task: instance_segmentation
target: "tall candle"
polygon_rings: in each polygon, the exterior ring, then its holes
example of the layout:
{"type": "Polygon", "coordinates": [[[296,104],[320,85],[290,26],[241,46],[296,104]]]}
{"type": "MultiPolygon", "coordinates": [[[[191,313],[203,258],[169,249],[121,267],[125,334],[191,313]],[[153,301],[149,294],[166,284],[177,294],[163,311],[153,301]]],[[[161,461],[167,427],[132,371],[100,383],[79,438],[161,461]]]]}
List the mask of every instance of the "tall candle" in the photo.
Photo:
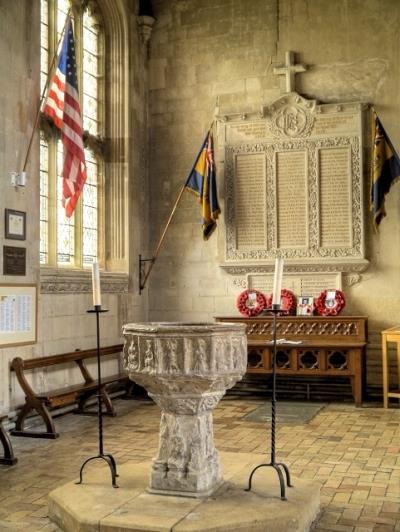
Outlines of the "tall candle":
{"type": "Polygon", "coordinates": [[[272,305],[280,305],[281,301],[281,292],[283,272],[283,258],[277,257],[275,261],[274,283],[273,284],[273,294],[272,305]]]}
{"type": "Polygon", "coordinates": [[[99,264],[97,261],[93,261],[92,268],[92,280],[93,298],[93,302],[94,306],[101,306],[101,302],[100,279],[99,264]]]}

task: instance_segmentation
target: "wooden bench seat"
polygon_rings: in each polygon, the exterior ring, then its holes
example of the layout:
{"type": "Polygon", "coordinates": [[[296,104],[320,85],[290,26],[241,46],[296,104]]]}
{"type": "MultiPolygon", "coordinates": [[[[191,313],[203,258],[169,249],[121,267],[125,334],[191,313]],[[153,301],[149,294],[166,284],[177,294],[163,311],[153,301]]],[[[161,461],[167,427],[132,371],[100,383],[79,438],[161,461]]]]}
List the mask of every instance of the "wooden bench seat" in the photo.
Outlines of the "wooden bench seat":
{"type": "Polygon", "coordinates": [[[0,464],[10,465],[14,465],[17,461],[17,459],[14,455],[10,440],[7,433],[4,428],[2,424],[3,420],[7,419],[7,416],[0,416],[0,441],[3,447],[3,454],[0,458],[0,464]]]}
{"type": "MultiPolygon", "coordinates": [[[[14,358],[11,364],[11,369],[15,372],[19,383],[25,394],[25,402],[18,415],[15,427],[11,434],[15,436],[21,436],[47,438],[56,438],[60,435],[56,431],[53,419],[49,409],[65,406],[77,403],[77,407],[73,412],[88,415],[96,414],[96,412],[86,409],[86,402],[98,392],[98,381],[92,377],[85,363],[87,359],[97,357],[97,348],[29,359],[14,358]],[[73,363],[79,367],[83,381],[64,387],[40,393],[35,392],[25,377],[27,371],[48,367],[60,367],[73,363]],[[45,423],[46,431],[29,431],[24,428],[25,420],[32,410],[36,410],[45,423]]],[[[105,409],[105,414],[116,415],[111,400],[106,388],[115,383],[129,385],[129,377],[122,372],[114,375],[102,377],[102,384],[100,393],[105,409]]],[[[122,344],[101,348],[100,353],[101,358],[106,356],[119,354],[122,350],[122,344]]]]}

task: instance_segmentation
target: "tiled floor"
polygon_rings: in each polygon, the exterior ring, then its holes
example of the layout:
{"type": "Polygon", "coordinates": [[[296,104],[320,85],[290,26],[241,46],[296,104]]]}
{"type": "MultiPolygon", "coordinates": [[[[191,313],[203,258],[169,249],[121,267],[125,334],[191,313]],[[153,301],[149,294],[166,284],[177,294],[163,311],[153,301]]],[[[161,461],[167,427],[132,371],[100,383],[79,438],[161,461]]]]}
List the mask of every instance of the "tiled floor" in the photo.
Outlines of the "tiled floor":
{"type": "MultiPolygon", "coordinates": [[[[277,458],[289,465],[293,477],[318,479],[323,485],[321,492],[321,514],[315,526],[315,531],[370,532],[400,532],[400,409],[358,408],[348,404],[329,404],[308,422],[290,422],[278,423],[277,444],[277,458]]],[[[47,520],[46,495],[54,488],[78,476],[80,466],[86,458],[98,453],[96,418],[76,416],[69,414],[56,419],[56,425],[61,435],[57,441],[25,438],[11,438],[19,463],[13,467],[0,466],[0,530],[14,531],[59,530],[47,520]]],[[[105,450],[112,453],[120,465],[127,459],[140,461],[154,457],[158,442],[159,408],[150,401],[118,400],[114,402],[118,412],[117,418],[105,418],[105,450]]],[[[215,443],[220,451],[263,453],[269,452],[269,425],[243,419],[262,403],[258,400],[226,398],[214,412],[215,443]]],[[[105,467],[94,462],[90,467],[105,467]]]]}

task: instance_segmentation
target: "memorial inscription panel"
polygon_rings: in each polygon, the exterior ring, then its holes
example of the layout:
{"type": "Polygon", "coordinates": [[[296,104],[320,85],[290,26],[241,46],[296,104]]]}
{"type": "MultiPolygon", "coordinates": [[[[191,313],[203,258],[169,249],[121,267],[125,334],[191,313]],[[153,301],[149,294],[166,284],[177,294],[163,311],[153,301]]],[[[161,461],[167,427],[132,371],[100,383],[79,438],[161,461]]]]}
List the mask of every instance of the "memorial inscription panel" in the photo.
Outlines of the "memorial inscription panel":
{"type": "Polygon", "coordinates": [[[351,202],[352,200],[348,177],[351,168],[350,153],[348,147],[342,148],[331,148],[319,150],[319,173],[320,195],[320,224],[321,230],[320,234],[322,247],[343,246],[351,247],[351,202]]]}
{"type": "MultiPolygon", "coordinates": [[[[303,295],[311,296],[316,298],[320,295],[321,291],[328,287],[331,289],[342,289],[342,281],[341,274],[337,273],[329,274],[315,274],[305,273],[301,274],[289,273],[285,273],[284,278],[284,288],[290,290],[298,296],[303,295]]],[[[265,294],[272,294],[273,286],[273,275],[261,274],[249,274],[247,280],[247,285],[249,289],[259,290],[265,294]]]]}
{"type": "Polygon", "coordinates": [[[236,156],[235,189],[235,218],[241,221],[236,228],[237,249],[246,249],[266,246],[266,227],[265,204],[265,158],[264,154],[244,154],[236,156]]]}
{"type": "Polygon", "coordinates": [[[233,273],[271,271],[276,254],[284,257],[287,271],[319,271],[342,272],[363,271],[368,265],[365,255],[364,232],[362,117],[362,104],[318,104],[292,92],[263,108],[262,114],[228,115],[218,116],[217,147],[217,163],[225,181],[225,240],[221,239],[220,258],[222,267],[233,273]]]}
{"type": "Polygon", "coordinates": [[[292,247],[302,247],[307,245],[307,203],[306,158],[306,150],[301,151],[288,151],[276,153],[276,171],[277,205],[280,207],[277,210],[277,240],[279,248],[292,247]]]}

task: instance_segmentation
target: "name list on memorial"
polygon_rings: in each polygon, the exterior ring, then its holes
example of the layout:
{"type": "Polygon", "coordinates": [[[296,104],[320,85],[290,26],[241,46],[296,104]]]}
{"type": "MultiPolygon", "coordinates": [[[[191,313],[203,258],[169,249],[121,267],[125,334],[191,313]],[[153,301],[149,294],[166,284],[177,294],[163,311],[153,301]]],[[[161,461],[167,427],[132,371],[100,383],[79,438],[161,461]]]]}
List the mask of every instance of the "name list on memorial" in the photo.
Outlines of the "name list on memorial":
{"type": "Polygon", "coordinates": [[[341,148],[329,148],[321,149],[319,153],[320,200],[320,213],[321,243],[321,247],[344,246],[351,246],[350,222],[351,208],[351,196],[349,184],[351,178],[350,173],[350,150],[346,147],[341,148]]]}
{"type": "MultiPolygon", "coordinates": [[[[284,288],[292,291],[297,297],[306,296],[318,297],[322,291],[328,287],[332,289],[342,289],[340,274],[303,274],[285,273],[283,284],[284,288]]],[[[248,288],[261,291],[265,294],[270,294],[273,290],[273,275],[256,275],[248,275],[248,288]]]]}
{"type": "Polygon", "coordinates": [[[241,154],[236,156],[235,181],[235,214],[237,222],[236,229],[236,243],[237,249],[250,248],[265,248],[266,244],[266,225],[265,202],[265,154],[241,154]]]}
{"type": "Polygon", "coordinates": [[[277,223],[278,247],[298,247],[307,245],[307,192],[306,169],[306,151],[286,151],[276,153],[276,174],[277,206],[277,223]]]}

